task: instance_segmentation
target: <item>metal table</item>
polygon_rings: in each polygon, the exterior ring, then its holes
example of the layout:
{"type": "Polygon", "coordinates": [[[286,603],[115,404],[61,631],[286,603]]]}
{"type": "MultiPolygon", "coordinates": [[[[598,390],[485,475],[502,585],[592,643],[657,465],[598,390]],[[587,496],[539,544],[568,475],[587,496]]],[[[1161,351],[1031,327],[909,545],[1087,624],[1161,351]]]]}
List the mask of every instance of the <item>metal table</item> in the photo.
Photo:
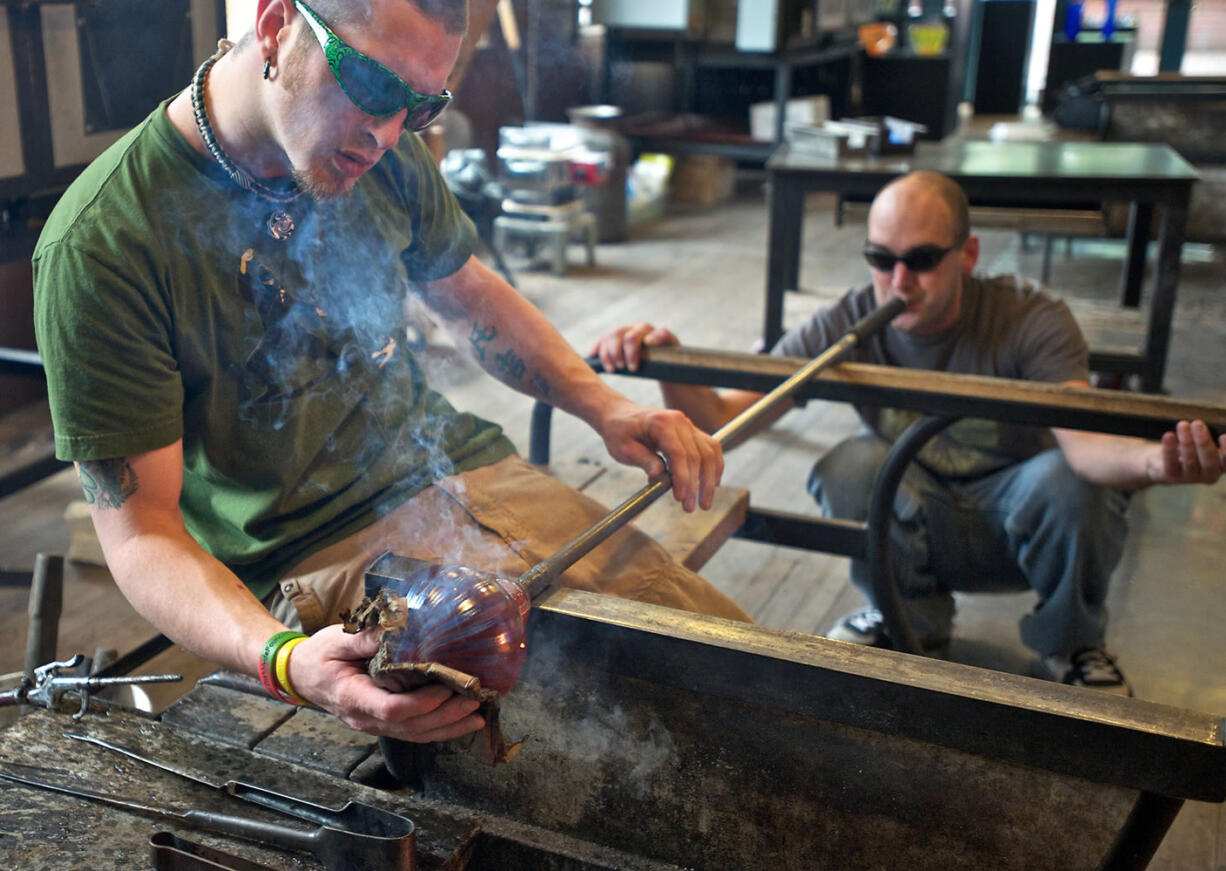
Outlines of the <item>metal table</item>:
{"type": "Polygon", "coordinates": [[[798,284],[805,194],[815,190],[868,201],[891,179],[916,169],[942,172],[960,183],[974,206],[1067,208],[1076,204],[1130,201],[1127,255],[1121,285],[1121,304],[1138,307],[1154,205],[1163,206],[1146,336],[1139,354],[1119,354],[1106,361],[1111,371],[1140,374],[1143,391],[1160,392],[1167,358],[1191,188],[1199,176],[1195,169],[1166,144],[1124,143],[958,141],[950,143],[920,143],[912,155],[886,157],[822,158],[796,152],[788,145],[781,146],[766,163],[771,192],[764,339],[768,349],[782,336],[783,295],[798,284]]]}

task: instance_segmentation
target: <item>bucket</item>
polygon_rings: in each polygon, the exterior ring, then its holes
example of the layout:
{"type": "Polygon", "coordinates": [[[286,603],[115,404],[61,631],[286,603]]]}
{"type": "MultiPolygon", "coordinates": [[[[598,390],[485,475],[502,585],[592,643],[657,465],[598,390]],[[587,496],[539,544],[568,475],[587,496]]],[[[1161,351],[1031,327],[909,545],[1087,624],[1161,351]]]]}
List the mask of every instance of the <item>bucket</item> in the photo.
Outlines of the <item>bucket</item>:
{"type": "Polygon", "coordinates": [[[605,104],[570,107],[567,111],[569,121],[573,126],[599,132],[608,147],[611,159],[608,176],[603,184],[583,187],[586,209],[596,217],[598,242],[623,242],[627,237],[627,214],[626,183],[630,154],[629,143],[619,130],[623,114],[620,107],[605,104]]]}

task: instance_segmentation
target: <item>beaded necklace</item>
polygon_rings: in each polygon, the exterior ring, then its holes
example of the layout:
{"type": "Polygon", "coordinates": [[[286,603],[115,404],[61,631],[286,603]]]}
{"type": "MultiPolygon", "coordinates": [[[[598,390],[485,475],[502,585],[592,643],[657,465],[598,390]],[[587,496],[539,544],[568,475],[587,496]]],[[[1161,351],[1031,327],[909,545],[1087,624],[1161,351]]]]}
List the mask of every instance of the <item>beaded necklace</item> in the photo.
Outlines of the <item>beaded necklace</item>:
{"type": "Polygon", "coordinates": [[[239,187],[273,203],[274,207],[266,222],[267,232],[275,239],[282,241],[289,238],[296,228],[294,220],[284,207],[304,193],[296,184],[285,190],[278,190],[262,184],[234,162],[217,141],[210,122],[204,100],[204,88],[209,73],[214,63],[234,46],[230,41],[223,39],[218,42],[218,50],[202,63],[192,78],[190,94],[193,112],[197,128],[210,155],[239,187]]]}

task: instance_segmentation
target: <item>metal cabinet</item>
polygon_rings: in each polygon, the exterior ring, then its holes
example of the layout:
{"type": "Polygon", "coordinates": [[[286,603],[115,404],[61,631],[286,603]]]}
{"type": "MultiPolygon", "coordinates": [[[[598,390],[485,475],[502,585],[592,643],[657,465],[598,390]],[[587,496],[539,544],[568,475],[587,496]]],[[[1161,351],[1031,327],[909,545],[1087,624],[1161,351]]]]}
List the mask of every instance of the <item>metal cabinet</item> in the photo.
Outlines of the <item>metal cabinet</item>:
{"type": "MultiPolygon", "coordinates": [[[[197,63],[212,52],[224,28],[223,0],[111,0],[105,3],[73,3],[66,0],[6,1],[0,3],[0,206],[11,221],[25,198],[57,194],[91,161],[177,87],[185,85],[197,63]]],[[[0,250],[0,261],[12,258],[0,250]]]]}

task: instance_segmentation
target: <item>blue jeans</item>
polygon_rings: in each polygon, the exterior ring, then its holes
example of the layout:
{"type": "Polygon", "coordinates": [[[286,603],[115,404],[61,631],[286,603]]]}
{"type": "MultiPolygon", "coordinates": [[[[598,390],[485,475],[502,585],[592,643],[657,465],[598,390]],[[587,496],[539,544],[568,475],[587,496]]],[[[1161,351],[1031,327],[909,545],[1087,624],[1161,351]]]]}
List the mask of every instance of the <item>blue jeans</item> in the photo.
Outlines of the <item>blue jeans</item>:
{"type": "MultiPolygon", "coordinates": [[[[1075,475],[1057,448],[996,472],[974,479],[941,479],[914,461],[908,466],[897,492],[890,538],[890,556],[908,620],[925,646],[939,645],[949,640],[954,612],[952,591],[977,592],[1033,589],[1041,599],[1037,609],[1021,620],[1021,641],[1041,655],[1063,655],[1103,643],[1106,621],[1105,600],[1111,573],[1121,557],[1126,531],[1127,495],[1087,482],[1075,475]]],[[[813,467],[808,488],[827,516],[862,521],[867,518],[873,482],[892,445],[874,434],[865,433],[839,443],[813,467]]],[[[867,562],[852,560],[851,579],[872,601],[867,562]]]]}

